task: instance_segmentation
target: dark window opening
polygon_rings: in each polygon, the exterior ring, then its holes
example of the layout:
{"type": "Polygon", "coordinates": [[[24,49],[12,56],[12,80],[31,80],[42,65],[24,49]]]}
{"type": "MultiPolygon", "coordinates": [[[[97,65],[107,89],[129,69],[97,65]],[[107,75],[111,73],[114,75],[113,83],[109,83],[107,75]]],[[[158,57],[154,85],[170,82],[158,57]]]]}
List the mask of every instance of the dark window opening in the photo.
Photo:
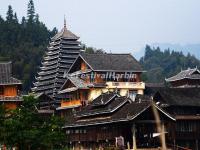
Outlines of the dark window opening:
{"type": "Polygon", "coordinates": [[[0,95],[3,95],[4,94],[4,90],[2,86],[0,86],[0,95]]]}

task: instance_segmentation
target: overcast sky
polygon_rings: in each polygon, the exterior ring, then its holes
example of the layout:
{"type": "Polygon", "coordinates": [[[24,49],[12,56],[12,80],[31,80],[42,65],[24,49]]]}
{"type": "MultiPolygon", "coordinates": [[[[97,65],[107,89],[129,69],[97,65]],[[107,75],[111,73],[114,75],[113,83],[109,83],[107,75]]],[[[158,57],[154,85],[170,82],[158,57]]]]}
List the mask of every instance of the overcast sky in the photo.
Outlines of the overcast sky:
{"type": "MultiPolygon", "coordinates": [[[[80,37],[80,40],[90,46],[98,48],[102,48],[108,52],[124,52],[133,53],[140,50],[145,44],[158,43],[187,44],[200,43],[200,0],[34,0],[36,12],[39,14],[41,20],[51,29],[56,26],[60,30],[63,26],[64,14],[66,15],[67,25],[70,30],[80,37]]],[[[9,3],[17,13],[18,17],[26,16],[26,13],[28,0],[1,0],[0,5],[0,15],[5,16],[9,3]]]]}

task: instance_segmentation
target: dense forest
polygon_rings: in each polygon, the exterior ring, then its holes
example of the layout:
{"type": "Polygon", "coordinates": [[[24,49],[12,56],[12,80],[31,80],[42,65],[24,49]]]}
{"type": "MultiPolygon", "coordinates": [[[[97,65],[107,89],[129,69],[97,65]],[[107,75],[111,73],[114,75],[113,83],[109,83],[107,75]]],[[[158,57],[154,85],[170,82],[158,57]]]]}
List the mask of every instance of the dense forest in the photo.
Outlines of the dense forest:
{"type": "Polygon", "coordinates": [[[194,56],[189,53],[188,53],[186,57],[182,52],[177,52],[169,49],[162,51],[161,51],[159,47],[155,48],[153,46],[153,48],[148,45],[147,45],[145,49],[145,54],[140,60],[141,65],[142,65],[144,70],[148,72],[144,73],[143,78],[145,80],[148,82],[164,82],[165,78],[167,78],[173,75],[174,75],[182,70],[190,68],[199,67],[200,65],[200,60],[199,60],[194,56]]]}
{"type": "Polygon", "coordinates": [[[13,7],[9,6],[5,20],[0,15],[0,61],[13,61],[13,72],[14,76],[22,80],[25,91],[26,90],[30,89],[32,81],[34,78],[37,68],[41,61],[42,56],[50,39],[51,35],[52,37],[57,31],[55,27],[52,31],[48,30],[44,23],[39,20],[39,15],[35,13],[34,2],[31,0],[28,2],[27,17],[22,17],[21,21],[18,19],[17,14],[12,8],[13,7]]]}
{"type": "MultiPolygon", "coordinates": [[[[22,80],[23,84],[23,88],[26,92],[30,90],[33,81],[39,66],[41,62],[42,57],[48,45],[50,38],[57,33],[57,29],[49,30],[44,23],[39,20],[39,15],[35,11],[33,0],[30,0],[27,7],[27,16],[23,17],[19,20],[16,13],[11,6],[8,6],[7,14],[5,19],[0,16],[0,61],[13,61],[13,73],[16,78],[22,80]]],[[[157,48],[152,48],[147,45],[144,57],[140,58],[140,62],[145,70],[147,71],[143,77],[146,81],[151,82],[163,82],[165,77],[168,77],[178,72],[182,69],[186,69],[189,67],[193,67],[200,66],[200,61],[195,57],[190,55],[184,56],[182,52],[177,52],[169,50],[161,51],[159,47],[157,48]]],[[[105,51],[101,49],[97,49],[83,45],[83,49],[84,49],[89,53],[104,53],[105,51]]]]}

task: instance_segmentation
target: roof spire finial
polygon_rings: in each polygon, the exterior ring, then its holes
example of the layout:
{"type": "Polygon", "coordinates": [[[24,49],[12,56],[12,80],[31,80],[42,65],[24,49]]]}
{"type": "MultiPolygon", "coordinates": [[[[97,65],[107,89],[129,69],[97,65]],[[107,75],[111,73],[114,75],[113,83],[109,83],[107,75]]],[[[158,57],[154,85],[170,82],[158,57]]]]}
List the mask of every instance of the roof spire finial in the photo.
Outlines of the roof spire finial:
{"type": "Polygon", "coordinates": [[[66,19],[64,14],[64,27],[66,30],[66,19]]]}

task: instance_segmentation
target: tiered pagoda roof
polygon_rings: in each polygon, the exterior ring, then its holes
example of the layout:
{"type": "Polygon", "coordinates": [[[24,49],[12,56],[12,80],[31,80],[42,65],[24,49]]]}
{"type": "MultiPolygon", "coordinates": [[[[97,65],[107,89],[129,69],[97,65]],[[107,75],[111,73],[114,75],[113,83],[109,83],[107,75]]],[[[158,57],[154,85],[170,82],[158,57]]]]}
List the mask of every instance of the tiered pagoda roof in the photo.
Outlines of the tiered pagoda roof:
{"type": "Polygon", "coordinates": [[[78,40],[80,38],[67,29],[66,24],[66,22],[63,29],[53,37],[52,36],[51,41],[43,58],[39,72],[37,74],[36,80],[32,89],[32,91],[36,93],[36,94],[43,93],[44,93],[53,98],[57,100],[57,93],[60,88],[61,88],[65,81],[64,77],[64,73],[69,71],[68,70],[72,64],[79,54],[81,48],[80,43],[78,40]]]}

